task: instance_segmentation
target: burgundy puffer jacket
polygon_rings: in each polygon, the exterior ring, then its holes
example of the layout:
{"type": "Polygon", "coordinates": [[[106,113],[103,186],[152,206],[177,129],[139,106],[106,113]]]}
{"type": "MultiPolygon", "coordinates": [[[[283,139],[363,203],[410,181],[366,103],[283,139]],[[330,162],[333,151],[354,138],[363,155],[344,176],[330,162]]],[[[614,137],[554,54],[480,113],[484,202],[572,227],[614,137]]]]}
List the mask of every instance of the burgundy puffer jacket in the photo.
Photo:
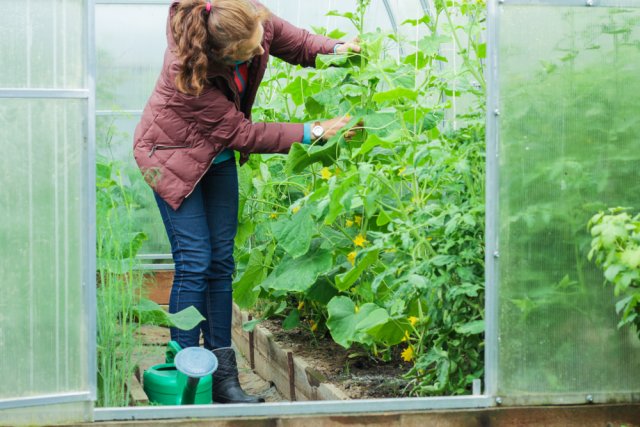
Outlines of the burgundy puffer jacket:
{"type": "Polygon", "coordinates": [[[171,32],[170,20],[175,12],[178,2],[171,4],[167,25],[167,47],[161,74],[134,133],[134,156],[147,183],[174,209],[178,209],[185,198],[189,196],[216,156],[226,148],[239,151],[241,155],[241,164],[246,162],[249,153],[287,153],[294,142],[300,142],[303,138],[303,123],[252,123],[250,117],[256,93],[265,71],[270,54],[293,64],[313,67],[317,53],[330,53],[339,41],[311,34],[273,15],[264,24],[264,33],[262,44],[265,52],[262,56],[253,58],[249,71],[248,83],[242,104],[233,77],[233,68],[210,63],[208,70],[208,82],[200,96],[187,95],[178,91],[174,83],[180,64],[175,54],[176,45],[171,32]]]}

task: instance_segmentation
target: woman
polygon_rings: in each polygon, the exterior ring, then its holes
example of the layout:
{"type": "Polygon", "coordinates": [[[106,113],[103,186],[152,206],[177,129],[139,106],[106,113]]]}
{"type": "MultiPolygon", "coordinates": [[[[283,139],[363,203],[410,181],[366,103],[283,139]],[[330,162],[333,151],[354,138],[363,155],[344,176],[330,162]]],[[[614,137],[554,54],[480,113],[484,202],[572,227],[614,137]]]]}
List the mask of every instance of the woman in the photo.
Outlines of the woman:
{"type": "Polygon", "coordinates": [[[247,395],[240,387],[234,351],[231,347],[232,276],[234,269],[233,250],[238,218],[238,184],[234,151],[240,152],[240,164],[246,162],[249,153],[287,153],[294,142],[321,142],[342,131],[349,137],[351,132],[343,129],[349,119],[342,117],[310,125],[289,123],[251,123],[251,109],[270,54],[293,64],[313,66],[317,54],[360,52],[357,40],[347,43],[308,33],[271,14],[260,3],[249,0],[185,0],[171,4],[167,27],[168,45],[161,74],[134,134],[134,156],[146,180],[152,187],[171,245],[176,269],[168,310],[173,313],[194,305],[205,319],[198,328],[188,331],[171,328],[171,338],[183,347],[198,346],[201,331],[205,348],[212,350],[219,360],[219,366],[214,375],[213,400],[220,403],[263,403],[263,398],[247,395]]]}

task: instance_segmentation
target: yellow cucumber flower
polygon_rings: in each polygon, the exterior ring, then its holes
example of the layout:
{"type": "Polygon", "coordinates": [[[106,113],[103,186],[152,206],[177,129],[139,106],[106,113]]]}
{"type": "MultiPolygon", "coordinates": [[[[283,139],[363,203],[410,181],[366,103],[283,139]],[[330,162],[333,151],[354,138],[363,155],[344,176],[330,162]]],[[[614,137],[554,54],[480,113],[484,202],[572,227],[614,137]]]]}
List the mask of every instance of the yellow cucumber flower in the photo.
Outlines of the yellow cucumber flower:
{"type": "Polygon", "coordinates": [[[361,225],[362,221],[362,216],[356,215],[354,218],[354,220],[357,225],[361,225]]]}
{"type": "Polygon", "coordinates": [[[401,358],[402,357],[404,361],[409,362],[413,360],[414,356],[414,352],[412,346],[409,345],[401,354],[401,358]]]}
{"type": "Polygon", "coordinates": [[[352,227],[354,223],[352,220],[346,220],[346,226],[348,227],[352,227]]]}
{"type": "Polygon", "coordinates": [[[410,316],[408,319],[411,325],[411,326],[415,326],[419,319],[418,318],[414,316],[410,316]]]}
{"type": "Polygon", "coordinates": [[[356,251],[351,251],[347,256],[348,261],[353,265],[355,264],[355,260],[357,253],[356,251]]]}
{"type": "Polygon", "coordinates": [[[366,238],[361,234],[358,234],[353,241],[353,243],[356,245],[354,246],[364,247],[367,242],[366,238]]]}
{"type": "Polygon", "coordinates": [[[296,206],[292,208],[292,212],[293,214],[297,213],[300,209],[300,207],[298,206],[296,206]]]}
{"type": "Polygon", "coordinates": [[[327,180],[332,176],[332,174],[329,169],[328,167],[324,167],[321,171],[321,175],[322,179],[327,180]]]}

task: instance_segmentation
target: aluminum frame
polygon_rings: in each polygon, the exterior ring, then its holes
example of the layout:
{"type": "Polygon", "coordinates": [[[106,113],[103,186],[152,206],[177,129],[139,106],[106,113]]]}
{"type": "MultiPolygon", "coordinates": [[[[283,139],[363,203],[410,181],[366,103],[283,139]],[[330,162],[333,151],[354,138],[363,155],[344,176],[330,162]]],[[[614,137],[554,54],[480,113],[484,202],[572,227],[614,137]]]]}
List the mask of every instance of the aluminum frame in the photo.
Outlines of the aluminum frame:
{"type": "Polygon", "coordinates": [[[47,395],[43,395],[35,397],[8,399],[0,399],[0,410],[14,409],[30,407],[70,403],[87,401],[92,400],[90,392],[80,392],[78,393],[64,393],[47,395]]]}
{"type": "Polygon", "coordinates": [[[488,4],[487,31],[487,85],[486,158],[485,221],[485,394],[495,396],[497,391],[498,377],[498,286],[499,282],[498,273],[498,259],[499,255],[498,238],[498,199],[499,189],[498,156],[499,137],[498,128],[499,105],[498,54],[498,37],[499,29],[498,6],[496,0],[491,0],[488,4]]]}
{"type": "Polygon", "coordinates": [[[87,51],[86,62],[87,85],[89,93],[87,105],[87,140],[85,174],[86,191],[85,196],[86,238],[85,242],[86,268],[84,276],[85,320],[87,327],[87,376],[91,401],[97,400],[97,319],[96,258],[96,220],[96,103],[96,81],[97,61],[95,37],[95,0],[85,0],[86,14],[86,47],[87,51]]]}
{"type": "Polygon", "coordinates": [[[94,421],[144,420],[159,419],[194,418],[244,418],[274,416],[296,416],[334,414],[365,414],[404,411],[405,412],[425,410],[460,409],[486,408],[493,405],[493,398],[486,396],[460,396],[454,397],[379,399],[352,401],[289,402],[281,403],[246,404],[226,405],[222,404],[181,406],[167,406],[131,408],[107,408],[94,410],[94,421]]]}

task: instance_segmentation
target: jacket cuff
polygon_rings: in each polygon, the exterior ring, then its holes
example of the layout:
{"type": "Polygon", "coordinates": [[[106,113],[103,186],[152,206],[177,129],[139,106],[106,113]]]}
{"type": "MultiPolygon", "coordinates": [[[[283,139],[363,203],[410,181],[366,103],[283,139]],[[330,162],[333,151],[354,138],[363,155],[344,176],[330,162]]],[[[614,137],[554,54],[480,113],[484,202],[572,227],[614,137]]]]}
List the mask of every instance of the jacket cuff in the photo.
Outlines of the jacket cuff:
{"type": "Polygon", "coordinates": [[[304,144],[308,144],[307,145],[311,143],[311,124],[307,123],[304,124],[304,129],[303,138],[301,142],[304,144]]]}

